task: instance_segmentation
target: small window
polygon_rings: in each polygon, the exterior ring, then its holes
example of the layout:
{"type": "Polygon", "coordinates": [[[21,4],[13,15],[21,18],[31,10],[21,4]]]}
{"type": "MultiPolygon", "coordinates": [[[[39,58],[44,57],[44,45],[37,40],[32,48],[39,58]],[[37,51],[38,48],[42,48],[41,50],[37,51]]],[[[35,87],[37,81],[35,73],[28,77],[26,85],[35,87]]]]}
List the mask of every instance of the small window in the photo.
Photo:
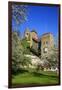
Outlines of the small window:
{"type": "Polygon", "coordinates": [[[45,45],[45,42],[42,43],[45,45]]]}
{"type": "Polygon", "coordinates": [[[48,52],[48,48],[43,48],[43,52],[46,53],[48,52]]]}
{"type": "Polygon", "coordinates": [[[47,46],[48,45],[48,41],[46,41],[47,46]]]}
{"type": "Polygon", "coordinates": [[[29,33],[25,33],[28,35],[29,35],[29,33]]]}

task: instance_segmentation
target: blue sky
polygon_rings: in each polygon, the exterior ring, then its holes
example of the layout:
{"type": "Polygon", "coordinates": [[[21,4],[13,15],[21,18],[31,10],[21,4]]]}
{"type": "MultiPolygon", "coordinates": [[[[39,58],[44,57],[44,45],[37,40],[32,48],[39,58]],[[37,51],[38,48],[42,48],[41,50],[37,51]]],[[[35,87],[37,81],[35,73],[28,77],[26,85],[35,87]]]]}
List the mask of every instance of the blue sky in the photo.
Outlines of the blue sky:
{"type": "MultiPolygon", "coordinates": [[[[27,21],[22,24],[21,24],[17,27],[20,31],[22,34],[22,36],[24,32],[27,27],[31,30],[30,31],[34,29],[35,30],[37,30],[35,31],[39,34],[37,35],[40,36],[45,33],[47,32],[51,32],[56,38],[58,34],[58,18],[59,12],[59,8],[55,6],[30,6],[32,5],[28,6],[28,10],[27,21]]],[[[13,25],[13,29],[14,27],[16,25],[13,25]]],[[[13,24],[15,24],[14,21],[13,24]]]]}

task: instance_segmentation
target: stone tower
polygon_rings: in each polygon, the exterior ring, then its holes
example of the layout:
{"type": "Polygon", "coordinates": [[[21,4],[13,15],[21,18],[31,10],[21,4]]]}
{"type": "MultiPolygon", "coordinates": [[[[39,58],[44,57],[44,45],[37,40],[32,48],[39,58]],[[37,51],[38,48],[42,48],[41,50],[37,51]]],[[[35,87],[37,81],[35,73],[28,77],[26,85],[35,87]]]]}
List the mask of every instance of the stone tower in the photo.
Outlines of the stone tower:
{"type": "Polygon", "coordinates": [[[34,30],[31,31],[32,43],[32,48],[36,50],[37,48],[38,50],[38,36],[36,31],[34,30]]]}
{"type": "Polygon", "coordinates": [[[52,34],[50,33],[46,33],[42,35],[41,40],[41,58],[49,58],[50,53],[52,53],[52,50],[54,46],[54,39],[52,34]]]}
{"type": "Polygon", "coordinates": [[[32,36],[30,30],[29,32],[29,28],[26,28],[25,33],[24,31],[24,36],[29,44],[31,49],[32,46],[32,36]]]}
{"type": "Polygon", "coordinates": [[[36,30],[32,30],[30,33],[29,28],[26,28],[25,33],[24,31],[24,36],[29,44],[30,44],[30,48],[33,47],[31,48],[37,49],[38,45],[38,37],[36,32],[34,31],[36,30]]]}
{"type": "Polygon", "coordinates": [[[28,41],[29,39],[30,33],[29,28],[26,28],[25,33],[24,31],[24,36],[28,41]]]}

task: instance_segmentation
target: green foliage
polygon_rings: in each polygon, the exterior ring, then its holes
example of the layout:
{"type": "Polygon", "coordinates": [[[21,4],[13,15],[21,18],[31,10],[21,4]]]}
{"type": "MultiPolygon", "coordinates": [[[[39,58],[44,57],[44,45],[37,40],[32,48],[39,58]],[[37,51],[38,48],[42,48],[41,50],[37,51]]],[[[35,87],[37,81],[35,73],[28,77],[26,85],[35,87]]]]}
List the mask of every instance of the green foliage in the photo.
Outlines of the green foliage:
{"type": "Polygon", "coordinates": [[[31,53],[29,48],[29,44],[26,39],[26,38],[22,40],[21,43],[23,47],[23,53],[26,54],[30,54],[31,53]]]}
{"type": "MultiPolygon", "coordinates": [[[[44,85],[47,84],[45,85],[50,84],[58,84],[59,82],[58,76],[57,76],[56,72],[51,72],[53,71],[49,72],[47,71],[35,72],[29,72],[31,73],[27,72],[23,71],[25,72],[20,73],[22,74],[19,73],[18,75],[14,75],[12,79],[12,85],[17,84],[22,84],[20,85],[25,84],[23,85],[27,84],[25,85],[30,84],[40,84],[44,85]]],[[[29,70],[31,71],[31,69],[29,70]]]]}
{"type": "Polygon", "coordinates": [[[23,39],[21,42],[23,47],[25,48],[29,47],[29,44],[26,39],[23,39]]]}
{"type": "Polygon", "coordinates": [[[15,31],[16,32],[12,32],[12,68],[13,72],[16,72],[20,67],[21,66],[28,65],[30,62],[30,58],[26,58],[26,56],[24,56],[24,47],[22,46],[20,37],[19,37],[17,32],[15,31]]]}
{"type": "Polygon", "coordinates": [[[19,66],[19,64],[22,59],[22,54],[21,49],[22,51],[20,44],[20,39],[17,32],[12,32],[12,70],[17,71],[17,70],[19,66]],[[20,59],[21,59],[21,60],[20,61],[20,59]]]}
{"type": "Polygon", "coordinates": [[[53,68],[57,68],[56,67],[58,68],[58,51],[55,49],[58,49],[54,47],[52,50],[52,52],[49,57],[50,57],[48,60],[53,68]]]}
{"type": "Polygon", "coordinates": [[[31,60],[28,56],[28,59],[24,54],[22,65],[24,66],[25,64],[28,68],[30,63],[31,65],[31,60]]]}

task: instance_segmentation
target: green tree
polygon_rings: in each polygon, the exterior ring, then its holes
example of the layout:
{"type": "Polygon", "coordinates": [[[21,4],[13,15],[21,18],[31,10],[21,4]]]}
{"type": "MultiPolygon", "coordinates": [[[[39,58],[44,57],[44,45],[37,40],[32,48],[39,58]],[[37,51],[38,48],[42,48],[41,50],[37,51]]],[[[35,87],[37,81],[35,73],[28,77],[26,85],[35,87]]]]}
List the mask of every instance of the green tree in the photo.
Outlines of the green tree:
{"type": "Polygon", "coordinates": [[[30,59],[31,58],[26,58],[26,55],[25,57],[23,51],[24,53],[24,49],[21,43],[20,37],[19,37],[17,32],[15,31],[16,32],[12,32],[12,70],[13,72],[17,72],[18,69],[22,67],[21,66],[23,67],[25,64],[27,66],[30,62],[31,64],[30,59]]]}
{"type": "Polygon", "coordinates": [[[49,60],[51,67],[56,68],[57,67],[58,69],[58,48],[55,48],[55,46],[52,50],[52,52],[49,56],[48,62],[49,60]]]}
{"type": "Polygon", "coordinates": [[[24,49],[23,53],[26,54],[30,54],[31,53],[29,47],[30,47],[28,41],[27,43],[27,39],[25,38],[23,39],[22,39],[21,43],[23,47],[23,51],[24,49]]]}
{"type": "Polygon", "coordinates": [[[22,49],[20,43],[21,45],[20,40],[20,39],[17,32],[15,31],[16,32],[12,32],[12,69],[13,71],[17,71],[17,70],[19,66],[19,64],[21,60],[19,59],[22,59],[22,52],[20,52],[22,49]]]}

